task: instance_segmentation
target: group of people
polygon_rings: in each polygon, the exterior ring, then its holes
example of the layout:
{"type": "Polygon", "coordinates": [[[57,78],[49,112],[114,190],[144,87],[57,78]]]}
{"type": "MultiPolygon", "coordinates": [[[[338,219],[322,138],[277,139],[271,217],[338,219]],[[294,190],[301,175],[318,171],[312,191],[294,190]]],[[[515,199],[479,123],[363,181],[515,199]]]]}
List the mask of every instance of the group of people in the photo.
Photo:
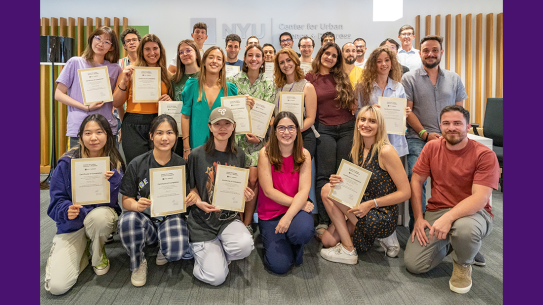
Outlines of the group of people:
{"type": "Polygon", "coordinates": [[[389,257],[396,257],[400,249],[395,232],[398,218],[398,203],[410,199],[411,233],[404,254],[406,268],[413,273],[428,272],[452,252],[454,267],[449,289],[464,294],[471,289],[471,264],[485,264],[479,252],[482,240],[492,229],[491,191],[498,188],[499,167],[495,154],[485,146],[468,139],[469,112],[461,106],[467,96],[459,75],[438,67],[443,52],[441,36],[427,36],[422,39],[420,52],[410,46],[416,35],[410,25],[403,26],[399,31],[400,45],[389,37],[365,59],[366,43],[361,37],[340,47],[330,31],[321,36],[321,46],[315,58],[311,58],[315,44],[311,37],[302,37],[298,44],[301,55],[292,50],[293,41],[291,33],[280,34],[281,49],[277,51],[270,43],[261,46],[257,37],[247,39],[243,60],[237,60],[242,39],[234,33],[226,36],[226,53],[217,45],[203,50],[208,28],[203,22],[193,27],[192,40],[182,40],[177,47],[177,54],[168,65],[164,47],[156,34],[142,36],[134,29],[125,29],[120,38],[128,56],[120,60],[117,35],[108,27],[97,28],[89,37],[83,56],[71,58],[56,81],[55,99],[68,106],[67,134],[70,148],[60,159],[51,179],[49,215],[58,224],[46,269],[45,288],[53,294],[63,294],[74,285],[80,272],[90,263],[98,276],[107,273],[110,265],[104,246],[116,231],[130,259],[133,286],[144,286],[147,275],[146,246],[159,243],[156,265],[194,257],[194,277],[213,286],[225,282],[230,261],[246,258],[254,248],[252,220],[256,209],[264,250],[264,265],[273,273],[282,274],[303,262],[303,248],[315,235],[322,243],[321,258],[332,262],[357,264],[358,255],[370,250],[377,238],[389,257]],[[187,213],[158,217],[150,217],[149,169],[182,165],[187,167],[187,213]],[[71,158],[110,157],[110,171],[105,174],[111,189],[110,203],[83,206],[71,203],[71,158]],[[265,138],[252,134],[236,135],[234,115],[230,109],[221,106],[221,97],[245,95],[248,107],[252,108],[257,98],[276,106],[265,138]],[[212,206],[217,165],[249,168],[249,181],[244,193],[246,202],[244,213],[218,209],[212,206]],[[134,103],[131,79],[135,66],[160,67],[162,84],[159,101],[183,101],[179,131],[175,119],[166,114],[158,115],[158,103],[134,103]],[[330,188],[343,182],[336,173],[343,158],[373,173],[360,204],[350,209],[329,196],[330,188]],[[107,65],[114,99],[84,106],[77,70],[107,65]],[[379,97],[407,98],[407,135],[388,134],[378,101],[379,97]],[[290,112],[279,112],[280,92],[304,92],[304,113],[301,122],[290,112]],[[424,185],[430,175],[433,195],[426,204],[424,185]],[[265,77],[265,62],[274,62],[273,81],[265,77]],[[238,65],[241,72],[227,78],[225,65],[238,65]],[[317,190],[316,203],[308,199],[312,183],[317,190]],[[318,223],[315,227],[311,213],[316,205],[318,223]],[[315,162],[316,180],[312,181],[312,158],[315,162]],[[302,63],[311,63],[308,71],[302,70],[302,63]],[[125,159],[118,152],[119,138],[125,159]],[[122,196],[122,210],[118,202],[119,191],[122,196]],[[117,136],[122,122],[122,138],[117,136]],[[407,174],[402,163],[407,162],[407,174]]]}

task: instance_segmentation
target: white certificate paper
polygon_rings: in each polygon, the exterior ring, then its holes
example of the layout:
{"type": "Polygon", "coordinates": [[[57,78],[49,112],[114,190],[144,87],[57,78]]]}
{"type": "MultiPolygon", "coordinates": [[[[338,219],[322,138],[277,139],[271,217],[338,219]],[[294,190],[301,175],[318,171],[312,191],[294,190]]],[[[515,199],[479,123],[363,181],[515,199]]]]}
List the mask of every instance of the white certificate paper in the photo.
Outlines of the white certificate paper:
{"type": "Polygon", "coordinates": [[[84,105],[89,105],[94,102],[111,102],[113,99],[110,81],[107,66],[94,68],[84,69],[79,69],[78,72],[80,84],[81,89],[83,98],[84,105]]]}
{"type": "Polygon", "coordinates": [[[174,167],[156,168],[149,169],[150,185],[151,215],[153,217],[164,216],[186,212],[185,197],[185,166],[172,166],[174,167]]]}
{"type": "Polygon", "coordinates": [[[407,98],[401,98],[379,97],[378,103],[381,107],[380,109],[383,115],[387,132],[389,134],[405,135],[406,123],[406,116],[407,98]]]}
{"type": "Polygon", "coordinates": [[[250,111],[250,116],[251,120],[252,134],[264,138],[269,127],[270,121],[275,109],[275,104],[269,103],[255,98],[255,103],[254,107],[250,111]]]}
{"type": "Polygon", "coordinates": [[[311,72],[312,66],[311,66],[312,64],[311,63],[303,62],[301,62],[300,67],[304,72],[304,74],[307,74],[310,70],[311,72]]]}
{"type": "Polygon", "coordinates": [[[303,118],[304,100],[304,96],[303,92],[298,92],[294,93],[290,92],[280,92],[280,103],[279,112],[284,111],[288,111],[293,113],[296,117],[298,121],[299,126],[303,126],[303,118]]]}
{"type": "Polygon", "coordinates": [[[221,103],[222,107],[227,107],[231,109],[233,113],[234,119],[236,123],[235,134],[244,134],[251,133],[252,131],[251,127],[250,108],[247,104],[245,95],[239,95],[237,96],[221,97],[221,103]]]}
{"type": "Polygon", "coordinates": [[[158,115],[165,114],[167,114],[173,117],[176,121],[179,133],[179,137],[182,137],[181,124],[181,110],[183,105],[183,101],[159,101],[158,115]]]}
{"type": "Polygon", "coordinates": [[[72,200],[73,204],[86,205],[93,204],[106,203],[110,203],[110,183],[105,177],[106,171],[109,171],[110,167],[110,157],[101,157],[99,158],[71,158],[71,174],[72,200]]]}
{"type": "Polygon", "coordinates": [[[134,103],[157,103],[161,95],[161,67],[147,67],[135,66],[134,71],[132,75],[132,91],[133,97],[132,99],[134,103]]]}
{"type": "Polygon", "coordinates": [[[264,75],[266,79],[273,81],[274,69],[274,62],[265,62],[265,71],[264,75]]]}
{"type": "Polygon", "coordinates": [[[248,182],[249,169],[240,168],[222,165],[217,165],[217,173],[216,173],[213,199],[212,204],[217,208],[223,210],[228,210],[242,212],[244,211],[245,199],[244,192],[248,182]]]}
{"type": "Polygon", "coordinates": [[[371,172],[343,159],[342,160],[337,173],[344,180],[330,189],[329,197],[346,206],[353,208],[357,207],[361,201],[372,173],[371,172]]]}
{"type": "Polygon", "coordinates": [[[240,68],[239,66],[225,65],[225,67],[226,77],[230,77],[235,75],[240,72],[240,68]]]}

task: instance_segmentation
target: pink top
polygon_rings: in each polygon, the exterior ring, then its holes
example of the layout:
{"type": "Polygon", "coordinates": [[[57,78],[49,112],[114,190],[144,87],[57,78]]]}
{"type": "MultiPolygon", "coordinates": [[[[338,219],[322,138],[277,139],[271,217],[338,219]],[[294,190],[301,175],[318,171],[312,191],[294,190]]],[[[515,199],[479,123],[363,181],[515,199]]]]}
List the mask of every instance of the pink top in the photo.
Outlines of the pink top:
{"type": "MultiPolygon", "coordinates": [[[[293,197],[297,194],[299,183],[299,172],[293,172],[294,164],[293,157],[292,155],[283,159],[282,172],[277,171],[276,172],[272,164],[271,166],[273,185],[274,188],[288,196],[293,197]]],[[[268,220],[286,213],[289,207],[281,205],[267,197],[265,195],[261,187],[259,185],[258,217],[262,220],[268,220]]]]}

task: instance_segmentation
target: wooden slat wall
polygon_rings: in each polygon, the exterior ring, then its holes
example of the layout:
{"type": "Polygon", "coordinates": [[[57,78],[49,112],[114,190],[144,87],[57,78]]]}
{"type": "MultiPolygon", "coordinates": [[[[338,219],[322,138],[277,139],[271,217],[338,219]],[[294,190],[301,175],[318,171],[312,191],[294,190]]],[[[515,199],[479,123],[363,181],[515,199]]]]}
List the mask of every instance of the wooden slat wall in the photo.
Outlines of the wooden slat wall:
{"type": "Polygon", "coordinates": [[[474,101],[475,111],[475,115],[474,122],[481,124],[481,104],[482,82],[482,76],[483,46],[483,42],[482,38],[483,32],[483,14],[476,14],[476,49],[475,64],[476,68],[475,75],[475,97],[474,101]]]}
{"type": "Polygon", "coordinates": [[[455,31],[455,71],[459,76],[463,75],[461,73],[461,15],[459,14],[455,16],[456,23],[455,21],[455,31]]]}
{"type": "Polygon", "coordinates": [[[431,34],[431,15],[427,15],[426,17],[425,30],[425,36],[427,36],[431,34]]]}
{"type": "MultiPolygon", "coordinates": [[[[41,89],[40,104],[40,148],[41,146],[40,155],[40,172],[47,172],[50,161],[50,128],[49,124],[50,112],[50,99],[49,97],[51,93],[50,88],[50,81],[49,77],[51,66],[40,66],[41,81],[40,82],[41,89]]],[[[41,35],[49,35],[50,26],[48,18],[41,18],[41,35]]]]}
{"type": "Polygon", "coordinates": [[[503,97],[503,13],[499,13],[497,16],[497,24],[496,47],[496,88],[495,97],[499,98],[503,97]]]}
{"type": "Polygon", "coordinates": [[[415,49],[420,50],[420,37],[418,40],[416,37],[417,37],[421,36],[420,23],[420,15],[417,15],[415,19],[415,30],[416,30],[415,34],[415,49]]]}
{"type": "Polygon", "coordinates": [[[472,86],[472,50],[471,46],[472,20],[472,15],[467,13],[466,18],[466,37],[465,42],[466,40],[465,57],[464,59],[465,63],[465,77],[464,84],[468,98],[464,103],[464,108],[468,110],[471,113],[470,118],[470,122],[474,122],[473,113],[471,110],[471,101],[474,100],[473,97],[471,88],[472,86]]]}
{"type": "Polygon", "coordinates": [[[77,56],[81,56],[82,52],[83,54],[84,40],[85,42],[84,33],[84,19],[80,17],[78,17],[78,20],[77,25],[78,23],[77,32],[77,56]]]}
{"type": "Polygon", "coordinates": [[[451,70],[450,68],[451,48],[451,16],[449,13],[447,16],[446,14],[445,27],[445,69],[447,70],[451,70]]]}
{"type": "MultiPolygon", "coordinates": [[[[113,30],[117,36],[118,37],[120,37],[119,28],[119,18],[115,17],[114,18],[114,23],[113,30]]],[[[125,57],[124,52],[124,48],[122,47],[120,47],[120,58],[121,58],[125,57]]]]}
{"type": "Polygon", "coordinates": [[[102,27],[102,19],[98,17],[95,18],[96,22],[95,21],[96,25],[96,29],[100,29],[98,28],[102,27]]]}
{"type": "Polygon", "coordinates": [[[440,32],[441,26],[440,28],[441,24],[441,15],[436,15],[435,18],[435,35],[440,36],[441,36],[440,32]]]}
{"type": "MultiPolygon", "coordinates": [[[[486,104],[487,98],[494,96],[492,89],[492,80],[493,74],[492,72],[493,68],[492,64],[493,52],[493,16],[495,16],[491,13],[486,15],[486,30],[485,63],[485,90],[483,102],[483,109],[486,109],[486,104]]],[[[484,124],[484,114],[480,121],[484,124]]]]}

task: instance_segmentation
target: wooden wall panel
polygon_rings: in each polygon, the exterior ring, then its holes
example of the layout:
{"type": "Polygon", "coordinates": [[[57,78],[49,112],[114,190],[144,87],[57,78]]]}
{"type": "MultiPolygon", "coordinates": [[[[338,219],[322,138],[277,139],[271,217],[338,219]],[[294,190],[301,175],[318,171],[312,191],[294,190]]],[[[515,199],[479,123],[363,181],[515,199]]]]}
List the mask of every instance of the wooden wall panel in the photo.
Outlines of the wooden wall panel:
{"type": "MultiPolygon", "coordinates": [[[[50,130],[49,125],[50,109],[49,94],[50,96],[49,82],[50,66],[42,65],[40,67],[40,130],[40,165],[43,166],[49,165],[50,161],[50,152],[49,148],[50,138],[49,134],[50,130]]],[[[41,35],[45,36],[50,34],[49,19],[44,17],[45,18],[41,18],[41,35]]]]}
{"type": "Polygon", "coordinates": [[[95,21],[96,25],[96,29],[100,28],[101,26],[102,28],[102,19],[98,17],[95,18],[96,23],[95,21]]]}
{"type": "Polygon", "coordinates": [[[440,32],[441,26],[441,14],[440,16],[439,14],[435,16],[435,35],[440,36],[441,36],[440,32]]]}
{"type": "Polygon", "coordinates": [[[67,37],[73,38],[75,39],[76,37],[75,30],[76,32],[75,19],[70,17],[68,20],[68,26],[67,37]]]}
{"type": "MultiPolygon", "coordinates": [[[[421,34],[420,25],[420,15],[417,15],[415,19],[415,42],[415,49],[420,50],[420,39],[421,34]],[[420,37],[419,38],[416,38],[416,37],[420,37]]],[[[401,45],[401,42],[400,43],[401,45]]]]}
{"type": "Polygon", "coordinates": [[[475,74],[475,109],[474,122],[480,124],[482,123],[481,114],[482,82],[483,46],[483,42],[482,38],[483,34],[483,17],[482,13],[476,15],[476,54],[475,65],[476,69],[475,74]]]}
{"type": "MultiPolygon", "coordinates": [[[[124,32],[127,28],[128,30],[128,19],[125,17],[123,17],[122,31],[124,32]]],[[[124,48],[121,47],[122,51],[122,55],[123,54],[121,58],[122,58],[126,56],[128,55],[126,54],[124,54],[124,48]]]]}
{"type": "Polygon", "coordinates": [[[59,35],[59,36],[63,37],[67,37],[67,19],[65,18],[60,18],[59,35]]]}
{"type": "Polygon", "coordinates": [[[104,19],[104,26],[111,27],[110,20],[110,18],[106,17],[104,19]]]}
{"type": "Polygon", "coordinates": [[[87,40],[93,31],[93,19],[89,17],[87,17],[86,20],[87,25],[86,26],[86,30],[85,41],[87,41],[87,40]]]}
{"type": "Polygon", "coordinates": [[[59,33],[58,24],[59,26],[58,19],[53,17],[51,19],[51,26],[50,35],[53,36],[59,36],[58,33],[59,33]]]}
{"type": "Polygon", "coordinates": [[[461,75],[461,25],[461,14],[459,14],[455,16],[455,67],[455,71],[460,77],[461,75]]]}
{"type": "MultiPolygon", "coordinates": [[[[487,98],[494,97],[492,89],[493,81],[492,79],[493,75],[493,61],[492,63],[493,55],[493,33],[494,35],[493,26],[493,16],[495,16],[491,13],[486,15],[486,35],[485,58],[485,89],[484,98],[482,102],[483,106],[483,109],[486,109],[486,104],[487,98]]],[[[481,119],[481,120],[484,125],[484,114],[481,119]]]]}
{"type": "Polygon", "coordinates": [[[425,30],[425,36],[427,36],[431,34],[431,15],[427,15],[426,17],[425,30]]]}
{"type": "Polygon", "coordinates": [[[81,56],[84,50],[84,43],[85,39],[84,32],[84,18],[78,17],[77,20],[78,20],[77,25],[77,56],[81,56]]]}
{"type": "Polygon", "coordinates": [[[468,99],[465,100],[464,104],[464,108],[471,112],[470,118],[470,122],[474,122],[473,114],[471,110],[471,101],[475,100],[471,90],[472,84],[472,50],[471,46],[472,20],[472,15],[467,13],[466,17],[466,21],[465,56],[464,60],[465,64],[465,81],[464,83],[467,95],[468,95],[468,99]]]}
{"type": "Polygon", "coordinates": [[[449,13],[447,16],[446,14],[445,27],[445,69],[447,70],[451,70],[450,68],[451,48],[451,16],[449,13]]]}
{"type": "Polygon", "coordinates": [[[499,98],[503,97],[503,13],[499,13],[497,16],[497,20],[496,51],[496,86],[495,97],[499,98]]]}

